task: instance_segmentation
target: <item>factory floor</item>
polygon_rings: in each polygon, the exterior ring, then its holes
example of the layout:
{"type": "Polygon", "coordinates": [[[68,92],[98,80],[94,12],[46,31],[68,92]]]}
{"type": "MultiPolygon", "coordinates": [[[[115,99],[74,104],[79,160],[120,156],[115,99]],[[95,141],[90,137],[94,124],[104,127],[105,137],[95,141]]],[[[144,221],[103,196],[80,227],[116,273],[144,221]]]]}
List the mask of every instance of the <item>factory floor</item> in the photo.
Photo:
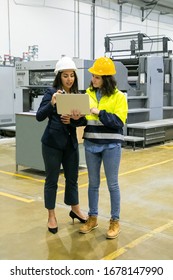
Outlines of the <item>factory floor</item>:
{"type": "MultiPolygon", "coordinates": [[[[69,216],[70,208],[63,203],[64,189],[64,180],[62,172],[59,181],[59,186],[56,209],[59,231],[54,235],[48,232],[47,227],[47,213],[44,207],[43,194],[44,176],[44,172],[37,171],[20,165],[18,173],[16,173],[15,159],[15,137],[0,140],[0,222],[1,226],[0,235],[0,260],[116,260],[173,260],[173,177],[172,173],[173,167],[173,142],[169,142],[162,144],[149,146],[144,148],[138,148],[134,151],[130,146],[122,148],[122,158],[119,175],[119,180],[121,191],[121,232],[118,238],[109,240],[104,237],[109,225],[110,211],[109,196],[103,169],[101,175],[101,181],[99,205],[98,228],[87,234],[80,234],[78,231],[81,225],[76,219],[74,225],[69,216]]],[[[86,168],[79,168],[79,188],[81,209],[87,214],[87,191],[88,181],[86,168]]]]}

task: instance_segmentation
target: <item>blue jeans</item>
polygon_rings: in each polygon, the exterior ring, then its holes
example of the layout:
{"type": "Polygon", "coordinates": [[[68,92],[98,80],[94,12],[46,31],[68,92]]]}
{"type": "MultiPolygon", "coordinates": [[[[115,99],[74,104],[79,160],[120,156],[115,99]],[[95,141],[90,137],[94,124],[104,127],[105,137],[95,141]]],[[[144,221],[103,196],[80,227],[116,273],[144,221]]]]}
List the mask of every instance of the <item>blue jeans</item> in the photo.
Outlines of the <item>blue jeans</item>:
{"type": "Polygon", "coordinates": [[[120,192],[118,180],[118,175],[121,156],[121,144],[117,144],[115,147],[110,149],[105,149],[101,152],[96,153],[92,153],[86,150],[85,151],[86,162],[88,170],[89,184],[88,192],[89,206],[89,210],[88,214],[91,216],[97,216],[98,214],[99,186],[100,188],[100,171],[102,160],[103,164],[107,182],[108,188],[110,194],[111,212],[111,218],[114,220],[119,220],[120,216],[120,192]]]}

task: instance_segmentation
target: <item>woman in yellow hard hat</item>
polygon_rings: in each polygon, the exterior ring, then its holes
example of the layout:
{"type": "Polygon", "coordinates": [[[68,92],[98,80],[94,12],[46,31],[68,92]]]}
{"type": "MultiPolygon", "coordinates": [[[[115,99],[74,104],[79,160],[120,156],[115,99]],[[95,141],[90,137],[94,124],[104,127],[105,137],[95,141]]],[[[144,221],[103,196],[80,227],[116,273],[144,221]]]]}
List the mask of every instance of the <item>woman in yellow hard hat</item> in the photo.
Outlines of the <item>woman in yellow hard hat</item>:
{"type": "Polygon", "coordinates": [[[111,210],[110,225],[105,237],[112,239],[117,237],[120,231],[119,218],[120,220],[120,192],[118,180],[118,175],[121,156],[121,144],[123,140],[123,127],[126,121],[128,109],[127,100],[125,94],[118,90],[114,76],[116,73],[115,64],[110,58],[104,57],[99,57],[94,63],[92,67],[88,70],[92,75],[91,83],[89,87],[86,91],[90,98],[90,107],[91,114],[86,116],[87,122],[84,132],[84,141],[86,161],[88,171],[89,183],[88,196],[89,202],[88,221],[78,230],[82,233],[87,233],[98,227],[97,219],[98,213],[99,188],[100,186],[100,173],[101,163],[103,163],[109,191],[110,195],[110,202],[111,210]]]}

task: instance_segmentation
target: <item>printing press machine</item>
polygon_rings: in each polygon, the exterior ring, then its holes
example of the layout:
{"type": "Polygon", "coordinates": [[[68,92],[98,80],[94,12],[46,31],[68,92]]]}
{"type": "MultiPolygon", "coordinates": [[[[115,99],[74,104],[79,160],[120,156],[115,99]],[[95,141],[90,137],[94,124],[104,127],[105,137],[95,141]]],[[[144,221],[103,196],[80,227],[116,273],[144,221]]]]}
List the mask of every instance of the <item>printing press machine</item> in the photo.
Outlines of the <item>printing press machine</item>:
{"type": "Polygon", "coordinates": [[[168,42],[171,38],[163,37],[149,37],[145,34],[137,32],[110,34],[105,37],[105,53],[109,53],[117,68],[116,80],[118,88],[127,94],[128,104],[129,108],[127,121],[124,132],[125,132],[125,141],[132,142],[135,148],[135,141],[143,146],[164,141],[173,139],[173,67],[171,55],[171,51],[168,50],[168,42]],[[150,42],[153,47],[155,43],[159,43],[161,47],[161,51],[157,48],[151,50],[150,42]],[[127,44],[128,39],[130,47],[127,44]],[[125,67],[126,71],[122,68],[125,67]]]}
{"type": "MultiPolygon", "coordinates": [[[[53,60],[49,61],[39,61],[17,62],[15,68],[16,72],[15,76],[16,84],[16,88],[21,88],[23,91],[23,112],[36,111],[44,94],[45,88],[52,86],[55,76],[54,70],[57,61],[53,60]]],[[[92,60],[86,60],[75,58],[73,58],[77,68],[78,81],[79,91],[83,93],[88,86],[90,82],[91,76],[89,72],[88,73],[88,68],[92,66],[93,62],[92,60]]]]}
{"type": "Polygon", "coordinates": [[[173,118],[173,58],[171,57],[167,58],[164,58],[163,62],[164,64],[164,86],[163,103],[163,117],[164,119],[169,118],[173,118]]]}

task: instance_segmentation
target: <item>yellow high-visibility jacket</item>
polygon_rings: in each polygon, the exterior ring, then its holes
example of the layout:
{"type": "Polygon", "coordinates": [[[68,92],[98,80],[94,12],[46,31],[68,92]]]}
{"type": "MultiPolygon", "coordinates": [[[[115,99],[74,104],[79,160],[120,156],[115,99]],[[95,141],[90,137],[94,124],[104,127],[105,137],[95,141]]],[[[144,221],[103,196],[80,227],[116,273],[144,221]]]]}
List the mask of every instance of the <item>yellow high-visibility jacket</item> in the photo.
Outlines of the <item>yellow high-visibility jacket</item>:
{"type": "Polygon", "coordinates": [[[91,141],[97,143],[107,143],[120,142],[124,140],[123,131],[123,127],[126,121],[127,117],[128,109],[128,105],[126,95],[120,91],[116,87],[114,93],[110,96],[102,96],[99,103],[96,96],[96,91],[92,91],[89,87],[86,91],[90,98],[90,108],[97,107],[100,111],[98,116],[93,114],[89,115],[86,115],[87,125],[84,130],[84,134],[83,138],[91,141]]]}

